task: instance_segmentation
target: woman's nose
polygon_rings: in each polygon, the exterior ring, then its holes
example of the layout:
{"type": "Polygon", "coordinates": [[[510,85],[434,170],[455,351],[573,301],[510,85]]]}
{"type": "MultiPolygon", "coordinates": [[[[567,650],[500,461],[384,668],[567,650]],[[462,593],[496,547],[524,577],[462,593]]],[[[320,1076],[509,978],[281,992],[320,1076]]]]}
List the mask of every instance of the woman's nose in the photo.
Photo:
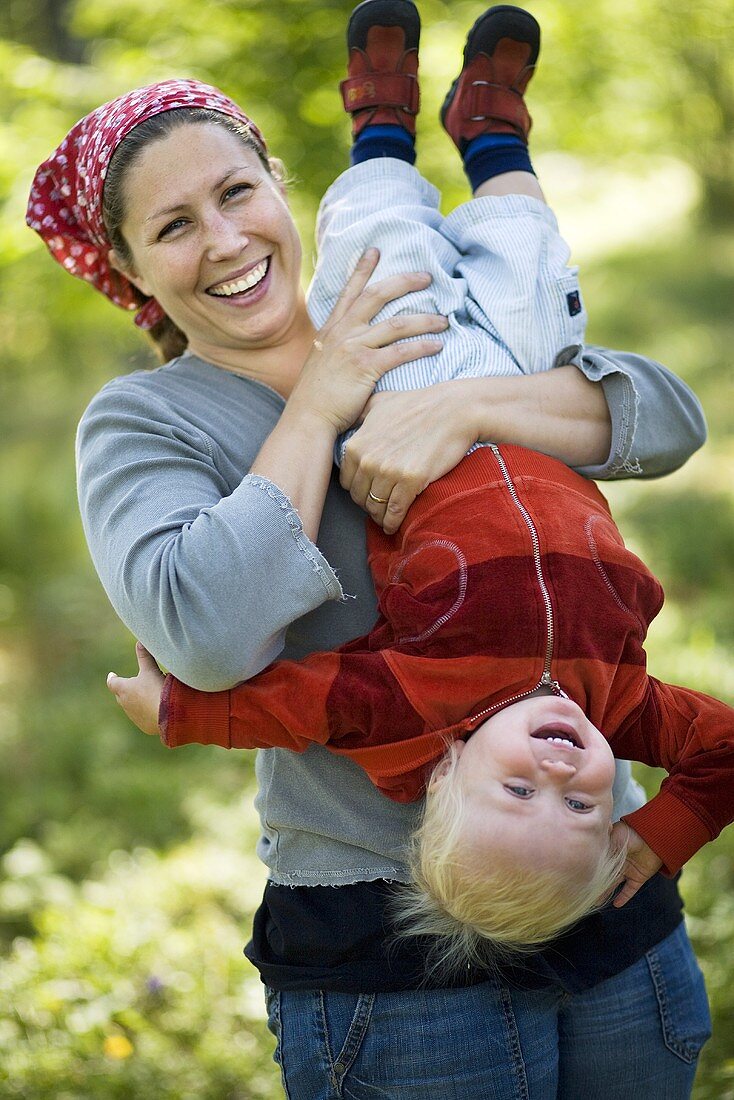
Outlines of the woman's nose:
{"type": "Polygon", "coordinates": [[[560,781],[565,781],[575,776],[577,769],[572,763],[563,760],[547,759],[547,758],[540,761],[539,767],[548,774],[553,779],[560,781]]]}
{"type": "Polygon", "coordinates": [[[217,213],[208,219],[206,225],[206,246],[208,258],[213,261],[231,258],[240,254],[246,247],[249,242],[249,238],[242,226],[232,219],[217,213]]]}

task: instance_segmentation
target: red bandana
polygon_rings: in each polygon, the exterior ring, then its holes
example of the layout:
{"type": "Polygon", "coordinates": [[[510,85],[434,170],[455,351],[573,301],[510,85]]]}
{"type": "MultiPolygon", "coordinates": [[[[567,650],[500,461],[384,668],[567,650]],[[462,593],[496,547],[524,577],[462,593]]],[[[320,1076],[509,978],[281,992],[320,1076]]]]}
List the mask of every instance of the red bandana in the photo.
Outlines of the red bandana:
{"type": "Polygon", "coordinates": [[[194,80],[169,80],[132,91],[98,108],[78,122],[51,156],[38,168],[32,185],[26,218],[28,224],[41,235],[53,257],[70,273],[92,284],[118,306],[128,310],[137,310],[135,323],[147,330],[164,318],[164,312],[153,297],[141,308],[132,284],[118,271],[110,267],[107,257],[111,247],[102,218],[102,196],[104,183],[112,155],[119,144],[136,125],[161,113],[180,108],[206,108],[216,110],[245,124],[263,153],[267,153],[265,143],[258,129],[236,104],[216,88],[194,80]]]}

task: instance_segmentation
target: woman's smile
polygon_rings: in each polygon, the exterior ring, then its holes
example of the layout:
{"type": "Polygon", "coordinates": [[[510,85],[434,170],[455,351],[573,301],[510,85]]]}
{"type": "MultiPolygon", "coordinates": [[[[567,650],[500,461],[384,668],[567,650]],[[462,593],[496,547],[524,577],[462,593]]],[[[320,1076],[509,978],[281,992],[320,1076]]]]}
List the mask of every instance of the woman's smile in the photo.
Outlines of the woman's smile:
{"type": "Polygon", "coordinates": [[[230,276],[220,283],[207,289],[207,293],[214,296],[231,299],[236,297],[240,300],[246,293],[250,301],[252,297],[251,292],[262,284],[269,272],[270,262],[270,256],[242,271],[230,276]]]}

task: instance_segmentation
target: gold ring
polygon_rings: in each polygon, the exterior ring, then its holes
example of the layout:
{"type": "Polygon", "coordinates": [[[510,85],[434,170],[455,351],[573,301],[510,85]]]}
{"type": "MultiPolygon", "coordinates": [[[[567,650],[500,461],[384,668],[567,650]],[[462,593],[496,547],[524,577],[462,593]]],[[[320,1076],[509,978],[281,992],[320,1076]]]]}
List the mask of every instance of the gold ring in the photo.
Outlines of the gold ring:
{"type": "Polygon", "coordinates": [[[389,498],[381,498],[373,494],[371,490],[368,492],[368,496],[372,501],[380,504],[387,503],[389,498]]]}

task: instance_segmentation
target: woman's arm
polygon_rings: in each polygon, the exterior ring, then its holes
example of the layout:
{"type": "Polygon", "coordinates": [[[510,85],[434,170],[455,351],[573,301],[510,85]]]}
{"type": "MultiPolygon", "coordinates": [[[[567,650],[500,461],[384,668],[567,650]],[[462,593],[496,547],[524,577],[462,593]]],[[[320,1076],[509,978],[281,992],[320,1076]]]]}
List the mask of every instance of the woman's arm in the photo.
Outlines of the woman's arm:
{"type": "Polygon", "coordinates": [[[667,369],[650,360],[627,353],[591,349],[584,357],[582,369],[569,365],[531,376],[463,379],[408,393],[381,393],[370,400],[362,426],[348,441],[340,479],[355,501],[390,533],[396,530],[417,493],[453,467],[476,440],[518,444],[557,457],[588,477],[605,478],[660,475],[676,469],[705,441],[706,429],[701,407],[691,390],[667,369]],[[369,499],[369,492],[388,501],[382,506],[369,499]]]}
{"type": "Polygon", "coordinates": [[[342,598],[341,585],[326,559],[304,531],[297,512],[285,494],[270,480],[248,473],[260,441],[277,419],[278,406],[220,371],[209,378],[198,364],[185,371],[135,375],[110,383],[92,401],[81,422],[77,441],[79,503],[87,542],[98,575],[120,619],[164,665],[185,682],[205,690],[219,690],[257,673],[281,653],[286,627],[327,600],[342,598]],[[199,398],[204,410],[196,425],[188,421],[188,407],[199,398]]]}
{"type": "Polygon", "coordinates": [[[601,384],[610,414],[612,431],[610,451],[600,464],[578,463],[577,467],[583,475],[596,479],[663,476],[679,468],[706,442],[707,429],[702,407],[692,390],[670,370],[655,361],[633,353],[590,347],[584,353],[581,369],[589,381],[601,384]]]}
{"type": "Polygon", "coordinates": [[[412,289],[427,276],[399,276],[363,290],[375,260],[363,261],[345,290],[343,305],[321,333],[281,418],[275,395],[246,386],[234,376],[201,363],[120,379],[106,387],[92,402],[81,423],[78,438],[79,497],[85,531],[97,571],[120,618],[153,654],[184,682],[208,691],[224,688],[257,673],[279,655],[288,625],[326,601],[342,597],[341,585],[314,542],[330,474],[334,439],[360,412],[378,377],[393,366],[437,349],[435,339],[395,343],[410,335],[440,331],[444,319],[412,315],[399,323],[369,324],[387,300],[412,289]],[[270,432],[258,455],[254,450],[270,432]]]}

